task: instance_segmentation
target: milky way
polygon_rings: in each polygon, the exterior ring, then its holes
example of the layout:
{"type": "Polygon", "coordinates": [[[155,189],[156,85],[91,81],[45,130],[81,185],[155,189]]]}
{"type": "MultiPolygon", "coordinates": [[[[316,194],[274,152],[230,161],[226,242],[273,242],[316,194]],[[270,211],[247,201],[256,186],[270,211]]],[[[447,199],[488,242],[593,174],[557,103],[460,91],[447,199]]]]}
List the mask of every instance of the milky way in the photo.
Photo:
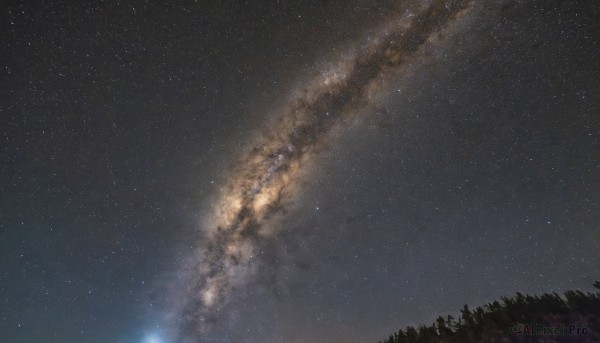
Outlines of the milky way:
{"type": "Polygon", "coordinates": [[[204,240],[200,244],[200,258],[193,270],[192,282],[188,284],[177,316],[181,335],[192,336],[210,329],[211,324],[216,318],[215,313],[226,304],[232,289],[243,285],[256,268],[257,245],[275,235],[278,230],[270,219],[284,208],[287,200],[291,198],[298,186],[297,181],[311,158],[324,142],[334,127],[345,125],[351,115],[368,104],[368,93],[379,77],[386,73],[398,70],[415,56],[424,45],[450,23],[460,17],[470,5],[470,1],[434,1],[430,3],[420,3],[389,23],[369,45],[353,56],[339,62],[338,67],[306,86],[278,117],[276,123],[259,141],[254,147],[238,161],[214,206],[213,214],[206,224],[204,240]]]}
{"type": "Polygon", "coordinates": [[[466,303],[472,309],[515,294],[563,293],[567,290],[592,291],[600,271],[600,1],[531,0],[153,1],[32,1],[5,1],[2,5],[0,111],[0,343],[203,342],[377,342],[407,326],[428,326],[439,316],[458,316],[466,303]]]}

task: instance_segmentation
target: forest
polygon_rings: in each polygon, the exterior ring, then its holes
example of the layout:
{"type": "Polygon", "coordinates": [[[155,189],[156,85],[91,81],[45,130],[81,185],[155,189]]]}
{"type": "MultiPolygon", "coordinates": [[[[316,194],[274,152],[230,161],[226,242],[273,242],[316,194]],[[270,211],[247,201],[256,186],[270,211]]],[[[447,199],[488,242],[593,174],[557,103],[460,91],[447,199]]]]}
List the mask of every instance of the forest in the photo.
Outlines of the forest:
{"type": "Polygon", "coordinates": [[[450,315],[444,317],[440,315],[433,324],[416,327],[409,326],[398,331],[379,343],[405,343],[504,342],[600,342],[600,282],[596,281],[593,285],[597,292],[583,292],[579,290],[568,290],[562,296],[556,293],[546,293],[539,295],[524,295],[518,292],[512,297],[505,297],[471,310],[466,304],[456,318],[450,315]]]}

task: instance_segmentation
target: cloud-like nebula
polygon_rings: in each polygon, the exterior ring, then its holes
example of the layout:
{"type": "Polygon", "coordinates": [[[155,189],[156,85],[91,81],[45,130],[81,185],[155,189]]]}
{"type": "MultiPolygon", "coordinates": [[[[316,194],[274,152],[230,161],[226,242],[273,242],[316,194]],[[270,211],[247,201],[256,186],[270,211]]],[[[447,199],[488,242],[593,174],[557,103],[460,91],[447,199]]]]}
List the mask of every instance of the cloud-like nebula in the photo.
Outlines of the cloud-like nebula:
{"type": "Polygon", "coordinates": [[[215,313],[226,304],[233,288],[242,285],[258,266],[255,261],[258,244],[275,235],[278,230],[274,227],[272,217],[283,209],[286,202],[294,194],[299,178],[313,155],[323,144],[334,127],[344,125],[351,115],[368,103],[368,93],[381,75],[398,69],[414,56],[426,42],[449,23],[457,19],[470,5],[470,1],[439,1],[421,2],[387,25],[371,43],[352,56],[341,61],[337,67],[304,88],[280,116],[269,132],[263,135],[252,149],[238,161],[214,206],[213,216],[207,223],[206,233],[197,264],[193,269],[194,274],[182,300],[183,304],[176,315],[181,336],[195,336],[209,329],[215,313]]]}

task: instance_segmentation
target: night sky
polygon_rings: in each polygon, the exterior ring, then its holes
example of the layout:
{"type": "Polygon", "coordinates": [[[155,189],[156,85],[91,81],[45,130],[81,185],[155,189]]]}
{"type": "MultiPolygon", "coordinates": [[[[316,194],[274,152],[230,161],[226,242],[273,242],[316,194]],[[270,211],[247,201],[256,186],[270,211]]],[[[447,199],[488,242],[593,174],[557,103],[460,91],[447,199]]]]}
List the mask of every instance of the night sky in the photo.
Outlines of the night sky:
{"type": "Polygon", "coordinates": [[[600,276],[600,5],[597,1],[350,0],[346,1],[209,1],[167,2],[8,1],[0,4],[0,342],[110,342],[155,343],[196,342],[374,342],[407,325],[430,324],[438,315],[457,314],[464,304],[475,306],[511,294],[588,290],[600,276]]]}

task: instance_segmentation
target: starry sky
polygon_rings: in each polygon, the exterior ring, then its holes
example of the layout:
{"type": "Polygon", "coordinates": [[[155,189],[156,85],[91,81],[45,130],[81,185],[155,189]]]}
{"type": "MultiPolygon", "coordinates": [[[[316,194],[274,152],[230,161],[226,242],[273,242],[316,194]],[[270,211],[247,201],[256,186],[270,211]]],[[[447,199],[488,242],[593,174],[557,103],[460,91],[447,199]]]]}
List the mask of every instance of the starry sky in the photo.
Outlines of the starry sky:
{"type": "Polygon", "coordinates": [[[0,5],[0,342],[115,342],[150,343],[205,342],[375,342],[406,325],[430,324],[438,315],[457,314],[464,304],[474,306],[515,293],[561,292],[570,289],[590,290],[600,275],[600,6],[596,1],[424,0],[216,1],[167,2],[7,1],[0,5]]]}

